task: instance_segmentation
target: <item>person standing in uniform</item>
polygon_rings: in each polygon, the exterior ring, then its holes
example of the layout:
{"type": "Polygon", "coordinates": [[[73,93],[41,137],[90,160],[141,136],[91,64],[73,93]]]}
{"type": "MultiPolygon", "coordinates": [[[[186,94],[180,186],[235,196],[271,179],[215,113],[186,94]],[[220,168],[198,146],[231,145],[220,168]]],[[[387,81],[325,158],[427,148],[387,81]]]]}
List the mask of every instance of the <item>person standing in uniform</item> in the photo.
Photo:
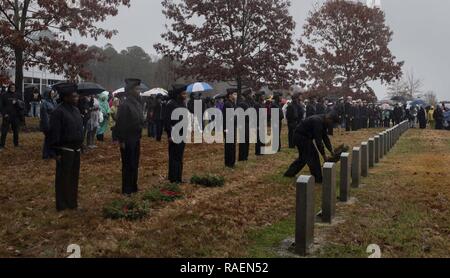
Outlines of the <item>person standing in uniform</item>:
{"type": "Polygon", "coordinates": [[[286,115],[288,126],[288,136],[289,146],[290,150],[295,148],[294,137],[295,130],[298,125],[303,119],[304,110],[300,103],[300,99],[301,95],[300,93],[294,93],[292,98],[292,102],[288,105],[286,115]]]}
{"type": "Polygon", "coordinates": [[[50,138],[49,142],[50,146],[54,151],[56,155],[56,172],[55,179],[56,207],[57,211],[70,210],[78,209],[78,189],[80,170],[80,154],[83,142],[83,120],[78,107],[79,97],[77,93],[77,85],[72,83],[60,83],[54,89],[58,92],[62,102],[52,113],[50,119],[50,138]]]}
{"type": "Polygon", "coordinates": [[[339,134],[342,135],[342,130],[345,129],[345,106],[344,99],[342,96],[341,99],[340,97],[336,106],[336,111],[339,117],[340,121],[339,125],[338,126],[339,134]]]}
{"type": "Polygon", "coordinates": [[[353,112],[352,97],[348,96],[344,106],[345,112],[345,121],[346,131],[348,132],[352,131],[354,115],[353,112]]]}
{"type": "Polygon", "coordinates": [[[163,123],[162,98],[162,94],[157,94],[155,104],[153,112],[153,120],[155,124],[155,129],[156,135],[155,133],[156,140],[157,142],[161,142],[162,138],[163,128],[163,123]]]}
{"type": "Polygon", "coordinates": [[[260,92],[255,95],[255,102],[254,107],[256,111],[257,115],[257,141],[255,145],[255,155],[257,156],[261,156],[262,154],[261,150],[263,145],[260,134],[260,126],[262,123],[259,114],[260,109],[265,109],[265,103],[264,105],[265,97],[265,92],[260,92]]]}
{"type": "Polygon", "coordinates": [[[316,115],[316,105],[314,99],[311,101],[308,100],[306,104],[306,118],[308,118],[314,115],[316,115]]]}
{"type": "Polygon", "coordinates": [[[130,195],[138,192],[138,179],[140,155],[140,143],[142,136],[142,132],[145,122],[144,117],[143,106],[140,99],[140,89],[141,81],[138,79],[125,79],[126,84],[125,89],[126,99],[121,104],[118,109],[117,116],[116,125],[114,129],[115,135],[120,144],[120,148],[122,164],[122,193],[125,195],[130,195]]]}
{"type": "Polygon", "coordinates": [[[234,112],[237,106],[236,104],[238,95],[236,89],[228,89],[226,98],[224,103],[223,114],[223,120],[225,147],[225,166],[229,168],[234,168],[236,161],[236,136],[237,128],[236,117],[233,117],[231,124],[231,126],[227,126],[227,118],[230,112],[234,112]],[[231,138],[227,138],[231,132],[230,128],[234,129],[234,136],[231,138]]]}
{"type": "Polygon", "coordinates": [[[19,147],[19,131],[22,114],[25,108],[24,103],[20,100],[20,96],[16,92],[16,88],[14,84],[10,84],[7,91],[1,95],[2,110],[1,112],[3,120],[2,119],[1,135],[0,146],[0,150],[5,147],[7,136],[10,126],[13,132],[13,142],[15,147],[19,147]]]}
{"type": "Polygon", "coordinates": [[[311,173],[315,178],[317,183],[322,183],[323,179],[319,155],[317,149],[326,162],[329,159],[325,152],[324,144],[331,154],[333,152],[333,148],[327,133],[328,133],[329,128],[335,124],[339,123],[339,118],[336,112],[324,115],[315,115],[301,122],[298,126],[295,133],[295,141],[299,154],[299,158],[295,161],[294,161],[285,174],[286,177],[294,177],[307,165],[309,166],[311,173]]]}
{"type": "Polygon", "coordinates": [[[282,139],[281,141],[282,135],[282,123],[284,119],[284,116],[282,110],[282,106],[281,101],[282,93],[276,92],[274,92],[273,101],[271,107],[271,109],[275,109],[278,110],[279,118],[279,133],[280,137],[278,149],[278,152],[280,152],[282,147],[282,139]]]}
{"type": "MultiPolygon", "coordinates": [[[[245,142],[240,142],[239,145],[239,152],[238,161],[248,161],[250,142],[250,120],[248,116],[246,116],[245,119],[245,142]]],[[[238,104],[238,108],[241,108],[246,112],[253,107],[252,104],[252,92],[251,90],[247,90],[242,93],[242,95],[238,104]]]]}
{"type": "Polygon", "coordinates": [[[369,115],[369,111],[367,101],[364,101],[361,107],[361,128],[363,129],[367,129],[368,125],[369,115]]]}
{"type": "Polygon", "coordinates": [[[317,104],[316,103],[316,108],[315,115],[321,115],[326,114],[326,105],[324,99],[320,98],[317,104]]]}
{"type": "MultiPolygon", "coordinates": [[[[182,177],[183,173],[183,164],[184,154],[186,142],[180,142],[178,143],[174,142],[172,130],[181,120],[172,120],[172,113],[177,109],[182,108],[187,109],[187,87],[184,85],[181,86],[177,85],[178,86],[173,86],[173,90],[169,93],[171,98],[166,105],[164,109],[164,126],[168,136],[169,146],[168,144],[169,160],[169,169],[168,178],[171,183],[175,183],[179,184],[183,183],[182,177]]],[[[188,113],[186,113],[185,117],[189,117],[188,113]]]]}

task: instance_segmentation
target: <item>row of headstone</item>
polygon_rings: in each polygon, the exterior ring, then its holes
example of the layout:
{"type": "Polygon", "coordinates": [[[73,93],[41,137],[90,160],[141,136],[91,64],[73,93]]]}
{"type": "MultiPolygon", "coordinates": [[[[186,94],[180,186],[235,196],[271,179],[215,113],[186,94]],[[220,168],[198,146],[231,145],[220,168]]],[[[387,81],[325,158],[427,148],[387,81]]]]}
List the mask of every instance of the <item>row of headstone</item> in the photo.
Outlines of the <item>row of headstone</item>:
{"type": "MultiPolygon", "coordinates": [[[[409,129],[408,120],[385,131],[380,133],[367,141],[362,143],[360,147],[353,148],[352,153],[342,153],[340,163],[341,165],[340,169],[339,202],[348,202],[350,199],[350,188],[359,188],[361,184],[361,177],[368,177],[369,173],[369,169],[375,167],[390,150],[395,146],[402,134],[409,129]]],[[[295,237],[296,245],[295,249],[296,253],[302,256],[306,256],[314,242],[314,228],[316,220],[315,207],[315,178],[312,176],[300,176],[297,182],[296,205],[296,232],[295,237]]],[[[335,163],[325,163],[323,169],[323,180],[322,203],[321,221],[327,223],[331,224],[336,214],[336,208],[337,168],[335,163]]]]}

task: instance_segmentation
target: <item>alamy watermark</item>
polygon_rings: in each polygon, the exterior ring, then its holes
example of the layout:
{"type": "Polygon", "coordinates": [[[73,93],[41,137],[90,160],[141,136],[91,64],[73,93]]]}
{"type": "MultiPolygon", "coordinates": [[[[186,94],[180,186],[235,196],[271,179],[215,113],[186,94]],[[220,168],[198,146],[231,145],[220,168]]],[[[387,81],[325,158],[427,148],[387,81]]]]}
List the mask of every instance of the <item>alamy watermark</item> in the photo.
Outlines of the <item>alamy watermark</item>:
{"type": "Polygon", "coordinates": [[[280,119],[279,108],[271,109],[271,135],[268,134],[268,110],[264,108],[258,110],[254,108],[250,108],[245,111],[241,108],[229,108],[222,111],[217,108],[210,108],[203,112],[202,105],[202,101],[196,100],[194,103],[194,112],[192,115],[187,108],[179,108],[173,111],[170,119],[174,121],[179,121],[172,129],[172,141],[175,143],[198,144],[205,143],[209,144],[258,143],[262,144],[261,153],[265,155],[276,154],[280,143],[280,119]],[[208,123],[204,126],[204,122],[208,123]],[[194,134],[192,138],[192,130],[194,134]]]}

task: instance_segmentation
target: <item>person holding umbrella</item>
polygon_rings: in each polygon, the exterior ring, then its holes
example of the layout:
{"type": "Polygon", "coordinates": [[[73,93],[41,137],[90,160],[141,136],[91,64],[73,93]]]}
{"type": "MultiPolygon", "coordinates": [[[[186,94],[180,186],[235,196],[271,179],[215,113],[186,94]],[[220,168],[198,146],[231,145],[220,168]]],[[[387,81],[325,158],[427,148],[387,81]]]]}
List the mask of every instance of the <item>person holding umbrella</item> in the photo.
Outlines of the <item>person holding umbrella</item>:
{"type": "Polygon", "coordinates": [[[433,118],[434,118],[436,123],[435,125],[435,129],[438,130],[442,130],[444,127],[444,115],[443,110],[440,105],[437,105],[436,109],[434,111],[433,118]]]}
{"type": "Polygon", "coordinates": [[[144,119],[143,107],[140,101],[140,88],[141,80],[137,79],[125,79],[126,86],[125,89],[126,98],[118,109],[116,123],[114,130],[114,138],[117,138],[120,144],[120,148],[122,164],[122,193],[125,195],[130,195],[138,192],[138,177],[140,154],[140,143],[145,120],[144,119]]]}
{"type": "MultiPolygon", "coordinates": [[[[184,154],[185,148],[185,142],[174,142],[172,135],[172,130],[174,126],[178,124],[181,120],[172,120],[172,114],[176,109],[181,108],[187,108],[186,104],[187,98],[186,86],[182,85],[175,85],[173,89],[170,94],[171,99],[167,104],[164,111],[164,127],[167,133],[169,142],[168,148],[169,156],[169,169],[168,178],[171,183],[182,183],[183,165],[184,154]]],[[[188,116],[187,114],[184,116],[188,116]]]]}
{"type": "Polygon", "coordinates": [[[77,202],[80,167],[80,154],[83,141],[83,120],[79,110],[77,107],[79,98],[77,91],[77,85],[73,83],[61,83],[54,86],[54,88],[58,93],[63,102],[51,113],[50,124],[50,138],[49,142],[50,146],[56,153],[56,168],[55,181],[56,203],[56,209],[60,211],[68,209],[73,210],[78,208],[78,200],[77,202]]]}
{"type": "MultiPolygon", "coordinates": [[[[245,119],[245,142],[241,142],[239,145],[239,155],[238,160],[241,161],[248,161],[249,154],[250,140],[250,120],[248,116],[246,116],[245,119]]],[[[251,89],[250,89],[243,92],[238,102],[237,106],[247,112],[248,110],[253,108],[252,93],[251,89]]]]}

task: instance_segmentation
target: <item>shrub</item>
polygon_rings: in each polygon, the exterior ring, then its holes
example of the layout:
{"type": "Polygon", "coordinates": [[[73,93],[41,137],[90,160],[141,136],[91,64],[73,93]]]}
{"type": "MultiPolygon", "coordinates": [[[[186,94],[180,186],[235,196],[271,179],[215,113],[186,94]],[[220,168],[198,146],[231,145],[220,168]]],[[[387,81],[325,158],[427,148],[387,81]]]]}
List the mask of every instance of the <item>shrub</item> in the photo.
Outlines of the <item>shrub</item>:
{"type": "Polygon", "coordinates": [[[225,181],[224,177],[213,175],[207,174],[209,175],[202,176],[194,175],[191,179],[191,183],[194,184],[203,186],[208,187],[220,187],[224,186],[225,182],[225,181]]]}
{"type": "Polygon", "coordinates": [[[150,210],[146,202],[141,203],[134,200],[115,200],[110,204],[104,207],[103,212],[104,218],[111,219],[115,220],[120,219],[125,219],[130,221],[139,220],[147,216],[150,210]]]}

